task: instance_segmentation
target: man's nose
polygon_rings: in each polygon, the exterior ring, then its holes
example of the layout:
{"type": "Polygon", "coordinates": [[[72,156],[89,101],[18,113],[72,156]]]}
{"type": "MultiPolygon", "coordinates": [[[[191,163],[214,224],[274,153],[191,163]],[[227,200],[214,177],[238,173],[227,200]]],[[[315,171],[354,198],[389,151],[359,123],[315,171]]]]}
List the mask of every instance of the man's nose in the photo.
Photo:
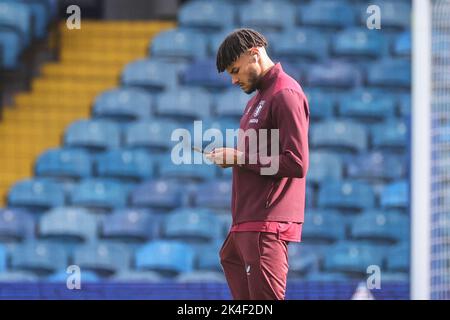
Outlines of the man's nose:
{"type": "Polygon", "coordinates": [[[233,77],[232,78],[232,84],[235,85],[239,83],[237,82],[239,82],[237,78],[233,77]]]}

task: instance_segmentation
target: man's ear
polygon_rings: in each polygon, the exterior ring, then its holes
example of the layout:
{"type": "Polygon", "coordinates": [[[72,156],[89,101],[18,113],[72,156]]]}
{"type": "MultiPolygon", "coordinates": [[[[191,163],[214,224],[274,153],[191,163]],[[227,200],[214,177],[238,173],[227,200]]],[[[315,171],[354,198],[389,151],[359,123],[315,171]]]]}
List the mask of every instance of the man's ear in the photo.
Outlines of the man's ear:
{"type": "Polygon", "coordinates": [[[257,62],[259,58],[260,54],[259,50],[257,50],[259,49],[255,47],[250,49],[250,54],[255,60],[255,62],[257,62]]]}

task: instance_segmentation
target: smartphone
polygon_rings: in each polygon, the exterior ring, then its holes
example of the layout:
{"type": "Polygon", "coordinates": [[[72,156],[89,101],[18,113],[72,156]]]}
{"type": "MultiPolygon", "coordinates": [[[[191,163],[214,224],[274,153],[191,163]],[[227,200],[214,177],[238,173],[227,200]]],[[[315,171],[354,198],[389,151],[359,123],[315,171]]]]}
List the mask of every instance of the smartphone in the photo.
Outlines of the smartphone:
{"type": "Polygon", "coordinates": [[[200,153],[205,154],[209,154],[204,151],[204,150],[197,147],[192,147],[192,151],[193,150],[200,153]]]}

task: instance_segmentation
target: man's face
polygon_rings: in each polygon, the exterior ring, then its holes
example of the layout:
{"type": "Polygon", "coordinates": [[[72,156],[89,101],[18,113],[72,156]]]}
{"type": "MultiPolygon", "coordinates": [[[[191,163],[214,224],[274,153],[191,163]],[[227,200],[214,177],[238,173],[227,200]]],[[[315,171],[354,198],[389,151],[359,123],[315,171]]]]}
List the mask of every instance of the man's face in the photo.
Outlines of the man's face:
{"type": "Polygon", "coordinates": [[[233,85],[238,85],[245,93],[250,94],[256,90],[256,87],[259,80],[260,79],[261,69],[258,63],[258,59],[255,58],[255,54],[252,50],[248,50],[241,55],[232,65],[227,68],[227,72],[231,75],[233,85]]]}

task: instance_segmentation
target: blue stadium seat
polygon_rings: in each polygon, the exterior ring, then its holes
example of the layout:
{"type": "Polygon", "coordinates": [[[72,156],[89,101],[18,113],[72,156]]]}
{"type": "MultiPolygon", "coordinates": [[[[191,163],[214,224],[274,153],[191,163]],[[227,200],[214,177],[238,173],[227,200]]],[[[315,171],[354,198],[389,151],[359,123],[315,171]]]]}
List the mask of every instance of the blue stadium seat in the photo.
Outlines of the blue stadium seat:
{"type": "Polygon", "coordinates": [[[411,99],[411,95],[409,94],[404,94],[399,97],[399,103],[400,115],[405,118],[410,116],[412,107],[411,99]]]}
{"type": "Polygon", "coordinates": [[[411,61],[403,59],[399,60],[382,60],[369,66],[367,76],[367,85],[374,87],[386,87],[394,89],[405,89],[410,88],[411,84],[411,61]]]}
{"type": "Polygon", "coordinates": [[[389,119],[383,123],[379,124],[373,126],[371,131],[372,141],[372,145],[374,148],[399,150],[398,149],[404,150],[407,146],[407,142],[409,138],[409,132],[407,124],[403,121],[398,121],[393,119],[389,119]]]}
{"type": "MultiPolygon", "coordinates": [[[[296,81],[301,84],[303,81],[302,77],[305,69],[305,65],[309,64],[303,60],[300,63],[295,61],[284,60],[280,60],[279,63],[281,64],[283,71],[296,81]]],[[[250,101],[250,96],[249,99],[250,101]]]]}
{"type": "Polygon", "coordinates": [[[310,182],[319,183],[323,181],[336,180],[340,180],[343,176],[344,169],[343,160],[339,155],[324,151],[310,151],[308,174],[308,179],[310,182]]]}
{"type": "Polygon", "coordinates": [[[374,207],[375,203],[375,195],[372,186],[361,181],[347,181],[327,181],[322,184],[320,188],[318,201],[319,207],[355,210],[374,207]]]}
{"type": "MultiPolygon", "coordinates": [[[[235,6],[237,6],[238,9],[239,7],[239,6],[243,4],[251,2],[255,0],[229,0],[227,2],[235,6]]],[[[221,0],[213,0],[216,1],[223,1],[221,0]]],[[[260,0],[256,0],[255,1],[259,1],[260,0]]],[[[199,0],[202,1],[204,0],[199,0]]],[[[266,0],[262,0],[264,1],[266,0]]]]}
{"type": "Polygon", "coordinates": [[[310,4],[298,7],[298,14],[302,25],[336,29],[355,25],[355,14],[352,6],[347,3],[340,1],[312,1],[310,4]]]}
{"type": "Polygon", "coordinates": [[[21,40],[16,33],[1,29],[1,23],[0,25],[0,58],[2,59],[0,62],[0,68],[2,69],[11,70],[17,68],[19,65],[19,58],[22,51],[22,45],[21,40]]]}
{"type": "Polygon", "coordinates": [[[218,174],[216,175],[221,178],[228,178],[228,179],[232,178],[232,168],[227,168],[223,169],[218,167],[217,170],[218,174]]]}
{"type": "MultiPolygon", "coordinates": [[[[234,118],[228,117],[217,117],[213,118],[206,118],[199,121],[190,121],[182,122],[181,128],[188,130],[190,134],[190,139],[183,136],[183,146],[191,150],[191,145],[198,147],[202,147],[207,151],[211,151],[215,148],[227,146],[234,148],[237,144],[237,131],[239,128],[239,121],[234,118]]],[[[198,153],[194,153],[194,160],[202,155],[198,153]]]]}
{"type": "Polygon", "coordinates": [[[182,205],[182,200],[181,185],[175,182],[160,180],[154,180],[140,185],[131,192],[131,204],[135,207],[148,207],[164,209],[172,209],[182,205]]]}
{"type": "MultiPolygon", "coordinates": [[[[97,283],[101,281],[101,278],[95,273],[91,271],[83,270],[81,270],[80,275],[80,282],[82,287],[84,282],[85,283],[97,283]]],[[[66,270],[52,274],[46,278],[45,279],[46,282],[53,283],[62,283],[66,284],[69,277],[70,277],[71,273],[67,273],[66,270]]]]}
{"type": "Polygon", "coordinates": [[[222,43],[228,35],[234,31],[233,27],[228,29],[220,32],[218,32],[214,33],[208,36],[208,50],[209,56],[216,56],[219,48],[222,43]]]}
{"type": "Polygon", "coordinates": [[[192,181],[193,182],[210,180],[216,177],[216,169],[215,165],[202,163],[203,164],[195,164],[193,156],[190,162],[186,155],[185,157],[182,158],[184,163],[177,164],[171,161],[170,157],[164,158],[166,157],[161,158],[163,159],[159,164],[159,177],[163,179],[175,179],[180,182],[184,181],[188,182],[192,181]]]}
{"type": "Polygon", "coordinates": [[[351,228],[351,234],[352,238],[360,240],[368,240],[383,243],[390,243],[404,241],[409,241],[409,217],[397,211],[388,212],[379,210],[368,210],[361,215],[354,218],[351,228]]]}
{"type": "Polygon", "coordinates": [[[279,31],[287,29],[295,25],[296,21],[296,14],[294,5],[293,5],[288,2],[264,1],[262,2],[252,2],[248,4],[243,4],[242,8],[238,12],[240,25],[241,25],[263,31],[279,31]]]}
{"type": "Polygon", "coordinates": [[[348,177],[357,179],[359,178],[376,180],[387,179],[399,179],[405,177],[408,167],[406,158],[401,157],[391,154],[374,151],[370,153],[357,155],[348,163],[347,170],[348,177]]]}
{"type": "Polygon", "coordinates": [[[382,281],[384,281],[392,283],[408,283],[410,280],[410,276],[408,272],[394,272],[384,271],[382,275],[382,281]]]}
{"type": "Polygon", "coordinates": [[[0,245],[0,273],[4,272],[6,270],[7,258],[6,248],[1,244],[0,245]]]}
{"type": "Polygon", "coordinates": [[[239,90],[236,88],[230,88],[230,89],[216,95],[216,115],[221,118],[225,117],[237,119],[241,118],[248,101],[250,100],[252,96],[250,96],[239,90]]]}
{"type": "Polygon", "coordinates": [[[317,244],[334,242],[345,239],[346,233],[346,225],[345,220],[339,212],[331,210],[323,210],[309,210],[308,214],[302,229],[302,240],[310,244],[312,243],[317,244]]]}
{"type": "MultiPolygon", "coordinates": [[[[411,22],[411,5],[409,1],[383,0],[379,1],[370,2],[371,5],[375,5],[380,8],[381,22],[381,28],[392,29],[398,30],[399,29],[404,29],[409,27],[411,22]]],[[[365,24],[369,15],[365,10],[361,10],[360,21],[365,24]]]]}
{"type": "Polygon", "coordinates": [[[205,283],[210,284],[217,283],[221,283],[225,284],[226,280],[222,271],[219,272],[215,271],[208,271],[200,270],[202,271],[197,271],[186,273],[180,274],[180,275],[176,277],[175,281],[178,283],[205,283]]]}
{"type": "Polygon", "coordinates": [[[174,29],[172,30],[164,31],[160,33],[151,41],[149,50],[152,57],[161,57],[171,59],[175,61],[180,60],[192,60],[196,58],[202,58],[207,56],[207,43],[206,36],[202,33],[186,29],[174,29]]]}
{"type": "MultiPolygon", "coordinates": [[[[326,272],[320,271],[318,272],[314,272],[307,274],[305,278],[308,282],[317,283],[322,283],[325,285],[331,285],[335,283],[341,283],[350,281],[352,278],[351,276],[345,273],[339,272],[326,272]]],[[[320,299],[321,295],[317,295],[317,299],[320,299]]]]}
{"type": "Polygon", "coordinates": [[[104,120],[80,120],[71,124],[66,131],[65,136],[65,146],[70,147],[77,147],[95,150],[103,150],[109,148],[116,148],[120,146],[120,130],[117,124],[104,120]]]}
{"type": "Polygon", "coordinates": [[[208,181],[203,184],[199,186],[195,196],[195,202],[197,206],[201,207],[205,207],[221,209],[229,209],[231,204],[232,185],[230,179],[224,180],[214,180],[208,181]]]}
{"type": "Polygon", "coordinates": [[[295,61],[305,61],[305,59],[314,60],[323,59],[328,50],[328,38],[317,30],[304,28],[292,29],[284,31],[276,43],[274,43],[272,51],[274,55],[282,60],[295,61]]]}
{"type": "MultiPolygon", "coordinates": [[[[51,183],[56,184],[62,189],[65,195],[65,196],[70,195],[75,186],[77,185],[79,180],[77,179],[70,179],[51,177],[41,177],[43,178],[39,178],[39,180],[47,181],[51,183]]],[[[65,203],[67,202],[67,198],[65,198],[65,203]]]]}
{"type": "Polygon", "coordinates": [[[204,272],[211,271],[216,272],[218,271],[223,272],[222,267],[220,261],[219,253],[223,243],[222,239],[218,238],[216,240],[210,243],[203,245],[194,245],[194,248],[196,257],[196,261],[195,268],[204,272]]]}
{"type": "Polygon", "coordinates": [[[74,264],[79,266],[81,270],[86,270],[94,272],[101,276],[110,276],[120,271],[126,270],[131,267],[131,253],[125,245],[121,244],[97,242],[98,243],[87,244],[77,248],[74,254],[74,264]]]}
{"type": "Polygon", "coordinates": [[[334,101],[333,97],[327,95],[324,90],[310,89],[305,92],[307,97],[310,110],[311,119],[316,120],[324,119],[332,117],[334,114],[335,101],[334,101]]]}
{"type": "Polygon", "coordinates": [[[211,95],[201,89],[196,89],[180,88],[175,91],[167,91],[158,96],[156,111],[158,115],[168,118],[183,120],[191,120],[200,119],[210,116],[212,102],[211,95]]]}
{"type": "Polygon", "coordinates": [[[28,180],[23,180],[18,182],[10,189],[8,197],[8,204],[13,207],[34,208],[40,208],[47,209],[51,207],[64,205],[65,201],[65,194],[60,185],[56,184],[56,183],[41,179],[32,179],[28,180]]]}
{"type": "Polygon", "coordinates": [[[81,208],[59,207],[60,208],[55,208],[49,211],[40,217],[39,228],[39,234],[40,238],[50,239],[54,239],[60,242],[86,242],[95,240],[97,236],[97,218],[86,210],[81,208]]]}
{"type": "Polygon", "coordinates": [[[36,162],[35,171],[36,176],[47,177],[74,178],[76,179],[88,177],[92,174],[92,163],[90,155],[85,150],[59,149],[50,149],[41,154],[36,162]]]}
{"type": "Polygon", "coordinates": [[[199,243],[212,241],[222,234],[221,229],[221,223],[214,213],[206,209],[196,208],[181,208],[171,212],[165,220],[164,227],[164,237],[172,239],[182,240],[183,242],[194,243],[199,243]]]}
{"type": "Polygon", "coordinates": [[[349,118],[355,118],[360,120],[377,121],[387,118],[393,118],[395,114],[396,101],[395,96],[369,91],[370,90],[357,90],[349,94],[343,95],[339,101],[339,114],[344,117],[349,118]]]}
{"type": "Polygon", "coordinates": [[[393,53],[397,56],[407,57],[411,56],[412,48],[411,32],[407,31],[407,32],[402,33],[396,37],[393,47],[393,53]]]}
{"type": "Polygon", "coordinates": [[[121,81],[123,86],[141,88],[154,93],[175,88],[178,84],[179,68],[176,64],[162,61],[160,59],[143,59],[131,62],[125,66],[121,76],[121,81]]]}
{"type": "Polygon", "coordinates": [[[382,54],[384,43],[384,39],[381,33],[374,32],[370,30],[366,30],[359,28],[350,28],[340,32],[333,38],[332,45],[332,51],[334,55],[342,57],[351,57],[355,58],[359,57],[364,58],[379,58],[382,54]]]}
{"type": "Polygon", "coordinates": [[[178,22],[181,27],[188,27],[198,29],[203,32],[210,31],[217,31],[234,26],[234,19],[235,11],[233,6],[225,2],[205,1],[190,1],[182,6],[178,12],[178,22]]]}
{"type": "Polygon", "coordinates": [[[316,199],[315,201],[316,195],[315,197],[315,192],[311,184],[307,183],[306,187],[305,196],[305,202],[306,200],[305,207],[309,209],[315,207],[316,199]]]}
{"type": "Polygon", "coordinates": [[[386,265],[388,270],[392,271],[405,272],[409,272],[410,268],[410,252],[409,241],[408,241],[391,248],[387,253],[385,258],[387,262],[386,265]]]}
{"type": "Polygon", "coordinates": [[[394,208],[404,209],[408,208],[410,202],[409,195],[409,183],[406,181],[398,181],[389,184],[384,187],[381,194],[381,207],[385,209],[390,209],[388,208],[396,209],[394,208]]]}
{"type": "Polygon", "coordinates": [[[7,271],[3,272],[0,272],[0,283],[11,283],[11,284],[36,282],[40,279],[38,276],[30,272],[16,271],[7,271]]]}
{"type": "Polygon", "coordinates": [[[83,180],[76,186],[71,195],[71,204],[75,206],[104,209],[110,209],[118,207],[123,207],[126,205],[127,197],[127,190],[126,186],[118,182],[112,180],[97,178],[88,178],[83,180]]]}
{"type": "Polygon", "coordinates": [[[14,33],[20,38],[22,43],[21,47],[23,48],[27,47],[30,43],[32,38],[32,28],[31,30],[32,15],[31,8],[27,5],[23,3],[17,3],[7,1],[9,2],[0,2],[0,25],[1,29],[9,32],[14,33]]]}
{"type": "Polygon", "coordinates": [[[289,244],[288,259],[289,257],[289,270],[288,277],[291,278],[299,277],[303,277],[307,274],[319,271],[319,265],[322,259],[320,251],[321,250],[317,250],[317,246],[311,245],[304,243],[296,243],[294,242],[289,244]]]}
{"type": "Polygon", "coordinates": [[[176,241],[157,240],[150,242],[138,250],[135,257],[137,270],[150,270],[158,272],[166,276],[174,276],[179,274],[193,271],[194,263],[194,251],[189,245],[176,241]]]}
{"type": "MultiPolygon", "coordinates": [[[[21,2],[27,4],[31,14],[32,26],[31,24],[32,37],[40,40],[44,39],[47,34],[47,26],[49,22],[50,16],[48,2],[39,0],[11,0],[17,2],[21,2]]],[[[12,1],[10,0],[2,0],[5,1],[12,1]]]]}
{"type": "Polygon", "coordinates": [[[230,228],[232,224],[232,216],[229,211],[229,209],[225,211],[220,211],[222,210],[215,209],[215,211],[217,214],[218,219],[219,219],[222,225],[223,236],[226,238],[227,234],[228,235],[230,228]]]}
{"type": "Polygon", "coordinates": [[[139,209],[117,209],[108,218],[103,221],[101,232],[103,238],[120,240],[124,242],[145,242],[153,239],[159,236],[160,222],[158,218],[147,210],[139,209]]]}
{"type": "Polygon", "coordinates": [[[316,124],[312,129],[310,141],[312,145],[317,148],[323,148],[336,149],[338,150],[358,152],[366,150],[368,141],[367,133],[363,125],[357,122],[351,121],[349,120],[331,119],[316,124]]]}
{"type": "Polygon", "coordinates": [[[312,87],[321,87],[339,89],[351,88],[359,84],[362,80],[360,72],[357,66],[345,62],[335,61],[328,61],[315,65],[311,66],[307,72],[306,81],[306,85],[312,87]]]}
{"type": "Polygon", "coordinates": [[[329,248],[328,248],[324,261],[324,268],[326,271],[343,272],[351,274],[367,275],[367,266],[374,265],[382,266],[383,259],[382,254],[382,250],[377,246],[366,244],[360,244],[357,242],[345,242],[343,241],[329,248]]]}
{"type": "Polygon", "coordinates": [[[201,87],[211,89],[226,89],[232,85],[231,78],[225,73],[218,73],[216,66],[216,61],[212,59],[204,59],[200,60],[196,60],[189,65],[181,74],[181,83],[186,86],[201,87]]]}
{"type": "Polygon", "coordinates": [[[151,117],[153,108],[151,95],[143,90],[132,88],[124,88],[120,89],[115,89],[106,91],[96,97],[94,104],[93,113],[95,118],[103,118],[120,121],[131,121],[143,119],[151,117]]]}
{"type": "Polygon", "coordinates": [[[130,124],[125,133],[125,146],[132,148],[143,148],[149,150],[159,150],[168,151],[173,146],[174,142],[171,141],[171,136],[173,131],[181,127],[180,124],[174,121],[167,120],[159,121],[155,119],[150,121],[141,121],[130,124]]]}
{"type": "Polygon", "coordinates": [[[128,270],[119,272],[110,279],[116,283],[156,283],[164,281],[164,277],[158,273],[153,271],[141,271],[128,270]]]}
{"type": "Polygon", "coordinates": [[[67,269],[68,263],[68,258],[67,254],[61,246],[57,244],[38,242],[27,242],[13,247],[11,255],[11,266],[13,270],[29,271],[37,274],[38,275],[47,275],[54,272],[67,269]]]}
{"type": "Polygon", "coordinates": [[[99,176],[104,177],[123,179],[131,179],[134,181],[139,181],[151,178],[154,172],[152,159],[147,152],[138,150],[131,150],[117,149],[115,150],[111,150],[98,156],[97,161],[97,168],[99,176]]]}
{"type": "Polygon", "coordinates": [[[58,12],[58,0],[47,0],[48,4],[48,9],[50,13],[52,18],[56,17],[56,16],[58,12]]]}
{"type": "Polygon", "coordinates": [[[12,241],[22,241],[28,238],[29,239],[34,237],[34,221],[29,212],[21,210],[4,208],[6,209],[0,209],[0,242],[6,243],[12,241]]]}

